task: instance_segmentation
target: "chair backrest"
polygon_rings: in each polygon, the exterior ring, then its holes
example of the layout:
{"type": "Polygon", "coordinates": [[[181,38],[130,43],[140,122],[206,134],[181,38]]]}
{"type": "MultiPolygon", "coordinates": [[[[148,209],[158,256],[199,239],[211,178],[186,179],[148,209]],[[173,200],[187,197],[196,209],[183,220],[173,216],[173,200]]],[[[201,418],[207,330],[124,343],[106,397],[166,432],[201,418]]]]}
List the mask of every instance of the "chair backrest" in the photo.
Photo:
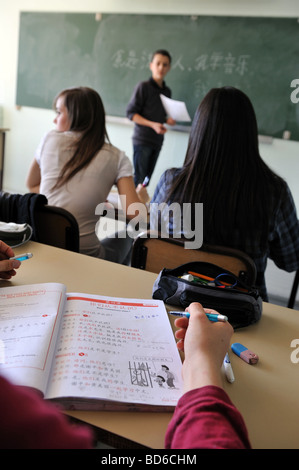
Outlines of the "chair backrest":
{"type": "Polygon", "coordinates": [[[34,213],[35,225],[35,241],[45,244],[65,249],[70,251],[79,252],[79,229],[77,221],[71,213],[62,208],[49,205],[45,205],[37,208],[34,213]]]}
{"type": "Polygon", "coordinates": [[[252,259],[246,254],[241,251],[231,248],[209,245],[203,245],[198,249],[186,249],[184,246],[184,239],[162,238],[160,234],[147,231],[139,234],[134,241],[131,262],[131,266],[137,268],[153,272],[158,273],[164,268],[171,269],[188,262],[197,261],[202,261],[211,263],[219,266],[233,273],[249,285],[254,285],[256,278],[256,267],[252,259]]]}

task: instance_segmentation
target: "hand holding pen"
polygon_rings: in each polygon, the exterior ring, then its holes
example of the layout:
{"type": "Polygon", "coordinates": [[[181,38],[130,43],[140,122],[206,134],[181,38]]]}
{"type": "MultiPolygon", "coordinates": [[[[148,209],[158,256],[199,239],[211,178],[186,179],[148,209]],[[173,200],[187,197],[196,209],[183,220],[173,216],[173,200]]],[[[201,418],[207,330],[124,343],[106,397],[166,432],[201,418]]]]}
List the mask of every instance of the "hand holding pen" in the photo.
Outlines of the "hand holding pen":
{"type": "Polygon", "coordinates": [[[143,202],[145,205],[150,199],[150,198],[146,188],[147,188],[149,182],[149,178],[147,177],[146,177],[143,182],[141,185],[141,183],[136,187],[136,191],[138,196],[142,203],[143,202]]]}
{"type": "Polygon", "coordinates": [[[208,319],[207,314],[212,312],[209,308],[207,313],[199,303],[192,303],[186,310],[190,315],[189,319],[185,316],[179,317],[175,320],[175,326],[179,328],[174,335],[179,340],[177,344],[179,350],[185,352],[185,359],[183,365],[183,374],[185,391],[200,387],[206,385],[214,385],[222,387],[222,377],[221,370],[224,358],[228,350],[231,337],[233,333],[233,329],[229,322],[225,321],[221,321],[213,322],[208,319]]]}
{"type": "Polygon", "coordinates": [[[14,253],[11,247],[6,244],[2,241],[0,239],[0,278],[8,280],[9,279],[13,276],[16,275],[16,269],[18,269],[21,264],[20,262],[21,261],[9,259],[14,256],[14,253]]]}
{"type": "Polygon", "coordinates": [[[143,187],[147,187],[149,183],[150,179],[147,175],[144,179],[143,183],[142,184],[143,187]]]}
{"type": "MultiPolygon", "coordinates": [[[[224,315],[219,314],[218,312],[212,309],[203,308],[206,314],[206,315],[210,321],[216,322],[220,321],[222,322],[226,322],[228,321],[228,317],[224,315]]],[[[170,311],[169,314],[174,316],[190,318],[190,313],[186,312],[174,311],[170,311]]]]}

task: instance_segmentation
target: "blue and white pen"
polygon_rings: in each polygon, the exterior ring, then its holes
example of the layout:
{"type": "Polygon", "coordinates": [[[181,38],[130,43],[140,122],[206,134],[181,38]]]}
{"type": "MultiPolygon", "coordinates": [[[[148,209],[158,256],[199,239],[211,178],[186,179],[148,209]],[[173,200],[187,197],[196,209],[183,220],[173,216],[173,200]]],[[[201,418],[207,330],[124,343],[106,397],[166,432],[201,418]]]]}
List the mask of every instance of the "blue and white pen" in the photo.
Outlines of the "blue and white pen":
{"type": "Polygon", "coordinates": [[[33,254],[31,253],[23,253],[25,254],[21,254],[14,257],[11,257],[10,260],[14,260],[23,261],[29,259],[33,257],[33,254]]]}
{"type": "Polygon", "coordinates": [[[226,378],[229,383],[233,383],[235,380],[234,374],[228,354],[229,353],[226,353],[225,358],[223,364],[226,377],[226,378]]]}
{"type": "MultiPolygon", "coordinates": [[[[226,322],[228,321],[228,317],[224,315],[219,314],[207,313],[206,314],[206,315],[210,321],[219,322],[217,321],[226,322]]],[[[183,316],[189,318],[190,316],[191,315],[187,312],[182,312],[172,311],[167,312],[171,315],[179,316],[183,316]]]]}

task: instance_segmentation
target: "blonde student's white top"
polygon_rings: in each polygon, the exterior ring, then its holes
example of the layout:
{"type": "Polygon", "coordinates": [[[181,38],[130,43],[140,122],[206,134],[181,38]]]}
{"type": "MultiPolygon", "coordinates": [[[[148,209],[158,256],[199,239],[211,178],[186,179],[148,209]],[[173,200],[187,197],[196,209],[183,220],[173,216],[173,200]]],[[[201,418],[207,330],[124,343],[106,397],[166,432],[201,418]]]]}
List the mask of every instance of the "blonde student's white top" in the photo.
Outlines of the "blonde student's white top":
{"type": "Polygon", "coordinates": [[[53,189],[58,179],[61,169],[74,153],[74,143],[80,134],[70,131],[64,132],[50,131],[42,140],[35,154],[36,160],[40,167],[41,175],[40,193],[45,195],[48,200],[48,204],[64,208],[73,214],[78,222],[80,233],[80,252],[101,258],[105,255],[95,232],[99,216],[95,214],[97,205],[106,201],[108,195],[112,187],[120,178],[131,176],[133,172],[131,162],[124,152],[109,144],[105,144],[88,166],[80,171],[61,187],[53,189]]]}

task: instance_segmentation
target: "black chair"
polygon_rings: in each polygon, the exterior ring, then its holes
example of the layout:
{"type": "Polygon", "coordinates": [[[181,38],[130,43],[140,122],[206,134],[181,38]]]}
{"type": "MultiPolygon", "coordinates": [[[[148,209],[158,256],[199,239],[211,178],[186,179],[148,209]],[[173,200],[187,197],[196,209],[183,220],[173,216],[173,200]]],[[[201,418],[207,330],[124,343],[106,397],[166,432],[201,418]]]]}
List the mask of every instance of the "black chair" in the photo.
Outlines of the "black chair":
{"type": "Polygon", "coordinates": [[[34,193],[16,194],[0,191],[0,221],[7,222],[13,222],[19,224],[29,224],[33,231],[32,240],[38,242],[72,251],[79,252],[79,229],[77,221],[73,215],[65,209],[48,205],[47,199],[44,195],[34,193]]]}
{"type": "Polygon", "coordinates": [[[79,252],[79,229],[77,221],[71,213],[62,208],[48,205],[44,205],[37,208],[34,213],[35,225],[35,241],[45,244],[65,249],[70,251],[79,252]]]}
{"type": "Polygon", "coordinates": [[[137,268],[153,272],[158,273],[164,268],[171,269],[188,262],[197,261],[203,261],[215,264],[233,273],[249,285],[254,285],[256,280],[256,267],[254,261],[245,253],[236,249],[219,246],[205,245],[198,249],[185,249],[184,245],[185,241],[183,238],[176,239],[172,238],[163,238],[159,232],[153,232],[149,230],[138,235],[134,241],[133,245],[131,261],[131,266],[137,268]]]}

